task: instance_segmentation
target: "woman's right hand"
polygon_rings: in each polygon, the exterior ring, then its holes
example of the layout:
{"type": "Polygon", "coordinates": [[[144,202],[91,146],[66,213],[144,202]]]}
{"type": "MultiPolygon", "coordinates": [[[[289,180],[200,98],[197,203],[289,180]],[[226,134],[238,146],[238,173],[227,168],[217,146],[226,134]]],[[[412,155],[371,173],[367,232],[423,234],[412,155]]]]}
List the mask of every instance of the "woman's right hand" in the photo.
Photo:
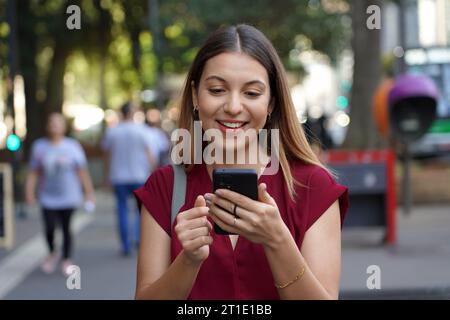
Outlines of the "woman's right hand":
{"type": "Polygon", "coordinates": [[[175,231],[182,246],[185,255],[193,264],[198,264],[206,260],[209,255],[209,247],[212,243],[212,237],[210,233],[212,226],[207,218],[209,215],[209,209],[206,205],[204,197],[200,195],[196,198],[194,207],[178,214],[177,217],[177,222],[175,227],[175,231]]]}

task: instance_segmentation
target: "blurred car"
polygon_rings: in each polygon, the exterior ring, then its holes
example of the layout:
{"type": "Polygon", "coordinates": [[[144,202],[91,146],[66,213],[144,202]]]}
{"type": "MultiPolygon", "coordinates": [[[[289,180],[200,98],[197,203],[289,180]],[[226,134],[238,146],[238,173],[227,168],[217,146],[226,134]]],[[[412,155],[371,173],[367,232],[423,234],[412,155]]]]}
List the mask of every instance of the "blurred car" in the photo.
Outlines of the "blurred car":
{"type": "Polygon", "coordinates": [[[411,145],[411,151],[414,158],[430,158],[437,157],[446,156],[450,155],[450,118],[442,119],[436,120],[429,132],[423,137],[419,140],[415,142],[411,145]]]}

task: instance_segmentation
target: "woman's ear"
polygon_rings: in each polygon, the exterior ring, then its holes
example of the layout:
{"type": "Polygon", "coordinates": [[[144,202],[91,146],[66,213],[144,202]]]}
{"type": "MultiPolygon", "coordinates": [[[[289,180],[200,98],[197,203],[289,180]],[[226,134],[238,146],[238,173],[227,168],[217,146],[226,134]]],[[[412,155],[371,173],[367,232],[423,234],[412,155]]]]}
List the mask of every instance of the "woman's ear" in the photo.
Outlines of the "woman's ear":
{"type": "Polygon", "coordinates": [[[191,81],[191,87],[192,97],[192,101],[194,108],[198,107],[198,101],[197,92],[194,81],[191,81]]]}
{"type": "Polygon", "coordinates": [[[269,103],[268,110],[268,114],[271,114],[273,112],[275,101],[274,97],[272,96],[269,103]]]}

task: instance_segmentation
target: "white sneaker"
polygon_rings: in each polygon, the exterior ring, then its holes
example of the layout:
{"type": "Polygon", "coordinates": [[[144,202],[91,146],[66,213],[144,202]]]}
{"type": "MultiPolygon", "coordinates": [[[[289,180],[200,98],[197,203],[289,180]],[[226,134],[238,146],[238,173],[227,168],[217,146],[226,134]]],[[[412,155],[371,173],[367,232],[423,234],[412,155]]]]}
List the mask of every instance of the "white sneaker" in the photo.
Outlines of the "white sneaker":
{"type": "Polygon", "coordinates": [[[63,275],[67,277],[71,275],[72,274],[71,269],[73,268],[70,268],[74,265],[73,262],[69,259],[67,259],[63,261],[61,270],[62,270],[63,275]]]}
{"type": "Polygon", "coordinates": [[[58,262],[58,255],[55,253],[51,254],[49,254],[45,259],[41,266],[41,270],[46,274],[50,274],[54,272],[56,269],[58,262]]]}

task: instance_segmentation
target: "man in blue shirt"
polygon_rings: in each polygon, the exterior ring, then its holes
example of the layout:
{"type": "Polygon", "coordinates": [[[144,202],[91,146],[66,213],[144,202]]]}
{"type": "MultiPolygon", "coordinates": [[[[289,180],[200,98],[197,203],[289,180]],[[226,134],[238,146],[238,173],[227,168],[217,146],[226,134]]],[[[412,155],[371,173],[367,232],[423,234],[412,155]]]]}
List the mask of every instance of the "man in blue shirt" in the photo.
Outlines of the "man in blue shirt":
{"type": "MultiPolygon", "coordinates": [[[[122,120],[117,126],[107,129],[102,144],[102,148],[105,152],[107,161],[106,168],[108,171],[109,181],[113,187],[117,201],[118,223],[123,255],[128,256],[131,250],[131,245],[129,237],[129,232],[127,199],[131,196],[133,191],[143,185],[153,169],[157,166],[155,151],[156,142],[148,138],[148,132],[143,124],[136,123],[133,118],[137,108],[131,102],[127,102],[121,107],[122,120]]],[[[139,242],[139,215],[137,211],[135,220],[136,244],[139,242]]]]}

